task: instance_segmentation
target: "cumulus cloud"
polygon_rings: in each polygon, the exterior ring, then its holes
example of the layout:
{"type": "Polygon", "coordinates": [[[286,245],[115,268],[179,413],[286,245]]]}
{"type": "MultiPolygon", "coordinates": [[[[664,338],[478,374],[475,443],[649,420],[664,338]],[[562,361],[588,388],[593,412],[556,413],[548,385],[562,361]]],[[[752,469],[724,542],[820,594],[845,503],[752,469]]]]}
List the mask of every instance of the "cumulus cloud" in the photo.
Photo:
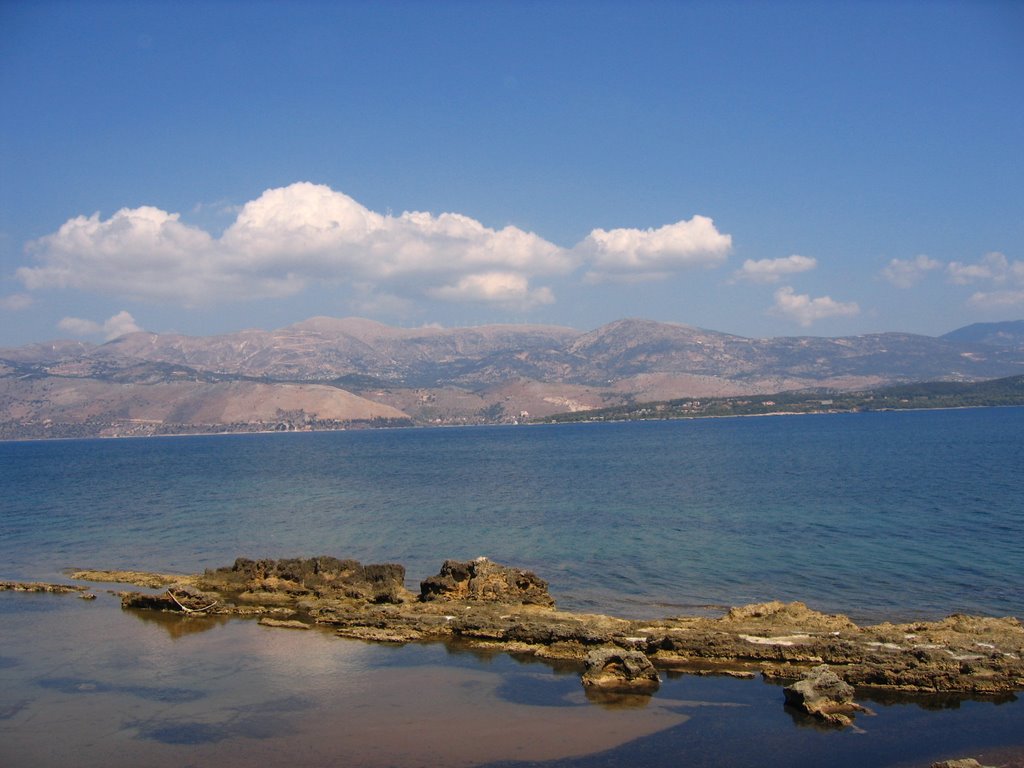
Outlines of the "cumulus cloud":
{"type": "Polygon", "coordinates": [[[231,223],[219,237],[182,221],[180,215],[153,207],[123,208],[105,219],[98,214],[70,219],[56,231],[25,246],[34,263],[21,267],[16,274],[29,290],[61,288],[107,294],[138,301],[159,301],[193,307],[223,301],[295,296],[313,283],[346,288],[350,301],[368,306],[413,306],[418,301],[473,302],[523,309],[554,302],[554,293],[543,282],[587,266],[586,280],[636,281],[667,277],[683,269],[721,265],[731,249],[731,236],[718,232],[710,218],[698,216],[656,229],[596,229],[574,248],[561,247],[518,227],[491,228],[464,214],[408,211],[398,215],[372,211],[347,195],[323,185],[301,182],[269,190],[238,208],[231,223]]]}
{"type": "Polygon", "coordinates": [[[901,288],[909,288],[916,284],[925,277],[927,273],[943,267],[940,262],[925,255],[919,255],[912,259],[892,259],[881,272],[882,277],[895,286],[901,288]]]}
{"type": "Polygon", "coordinates": [[[464,302],[493,303],[509,307],[526,309],[554,302],[554,297],[549,288],[543,287],[531,290],[526,279],[520,275],[512,273],[489,273],[464,276],[455,284],[432,289],[428,292],[431,297],[449,301],[464,302]]]}
{"type": "Polygon", "coordinates": [[[64,317],[58,323],[58,328],[75,336],[82,336],[99,335],[102,331],[102,324],[95,321],[80,318],[70,317],[64,317]]]}
{"type": "Polygon", "coordinates": [[[973,264],[967,264],[955,261],[948,264],[947,271],[951,282],[958,285],[965,285],[977,282],[988,281],[998,284],[1009,282],[1024,283],[1024,261],[1017,260],[1011,261],[1001,252],[991,252],[982,257],[979,261],[973,264]]]}
{"type": "MultiPolygon", "coordinates": [[[[321,185],[302,182],[268,191],[243,206],[220,238],[180,221],[179,215],[148,207],[120,210],[109,218],[79,216],[66,222],[59,230],[28,245],[38,265],[18,269],[18,275],[28,288],[73,288],[133,298],[173,302],[193,306],[224,299],[271,298],[295,295],[314,280],[372,287],[373,292],[413,297],[434,294],[457,298],[459,282],[470,278],[467,289],[488,283],[494,273],[512,273],[525,285],[533,277],[566,273],[576,266],[575,256],[536,235],[511,226],[495,230],[461,214],[409,212],[394,216],[372,212],[347,195],[321,185]]],[[[530,302],[545,294],[525,288],[520,294],[530,302]]],[[[508,302],[509,290],[490,293],[497,301],[508,302]]],[[[487,290],[476,293],[486,301],[487,290]]]]}
{"type": "Polygon", "coordinates": [[[1019,290],[1005,290],[986,292],[975,292],[968,300],[968,304],[979,309],[1011,309],[1024,308],[1024,289],[1019,290]]]}
{"type": "Polygon", "coordinates": [[[746,260],[740,269],[733,273],[733,279],[761,283],[774,283],[779,281],[783,276],[808,271],[817,267],[816,258],[794,255],[782,258],[755,260],[746,260]]]}
{"type": "Polygon", "coordinates": [[[95,321],[71,317],[66,317],[59,321],[58,327],[62,330],[77,336],[92,336],[103,335],[104,339],[108,341],[129,333],[139,332],[143,330],[136,322],[131,314],[126,311],[121,311],[101,324],[95,321]]]}
{"type": "Polygon", "coordinates": [[[0,297],[0,310],[14,312],[26,309],[33,304],[33,299],[30,295],[22,293],[18,293],[0,297]]]}
{"type": "MultiPolygon", "coordinates": [[[[30,243],[27,249],[40,265],[20,268],[16,273],[29,289],[68,288],[140,299],[152,299],[194,304],[215,296],[230,295],[239,288],[218,265],[219,257],[213,238],[206,232],[182,223],[178,214],[171,214],[154,207],[146,206],[134,209],[122,209],[103,221],[98,214],[71,218],[57,232],[30,243]]],[[[268,291],[253,291],[258,295],[267,295],[268,291]]]]}
{"type": "Polygon", "coordinates": [[[813,298],[806,294],[796,294],[793,288],[787,286],[778,289],[775,293],[775,302],[771,311],[776,314],[784,316],[794,320],[802,326],[807,327],[819,320],[834,317],[850,317],[858,315],[860,311],[859,305],[854,302],[838,302],[828,296],[813,298]]]}
{"type": "Polygon", "coordinates": [[[591,265],[585,277],[590,282],[614,281],[627,282],[662,279],[677,271],[698,267],[715,267],[724,263],[732,247],[731,235],[719,233],[711,218],[697,215],[688,220],[684,220],[655,229],[642,230],[622,228],[610,230],[594,229],[574,250],[591,265]]]}
{"type": "Polygon", "coordinates": [[[1011,260],[1001,252],[990,252],[974,263],[950,262],[947,268],[950,282],[959,285],[983,283],[993,290],[979,290],[972,294],[967,301],[968,305],[980,309],[1015,309],[1024,307],[1024,260],[1011,260]]]}

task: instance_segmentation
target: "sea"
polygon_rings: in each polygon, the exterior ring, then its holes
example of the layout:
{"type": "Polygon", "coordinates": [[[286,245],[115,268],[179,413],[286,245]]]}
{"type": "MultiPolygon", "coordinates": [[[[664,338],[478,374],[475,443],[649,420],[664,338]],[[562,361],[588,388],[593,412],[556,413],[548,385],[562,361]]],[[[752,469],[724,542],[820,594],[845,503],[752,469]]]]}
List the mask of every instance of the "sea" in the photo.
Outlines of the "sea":
{"type": "MultiPolygon", "coordinates": [[[[561,608],[642,618],[721,614],[730,606],[780,599],[867,623],[940,618],[953,613],[1024,617],[1024,408],[969,409],[662,421],[17,442],[0,442],[0,579],[68,582],[71,568],[105,568],[187,573],[229,565],[237,558],[335,556],[371,563],[402,563],[411,590],[449,559],[487,558],[538,573],[561,608]]],[[[858,694],[873,713],[846,730],[822,729],[784,709],[782,689],[765,681],[663,674],[663,685],[651,699],[617,707],[589,702],[579,684],[579,668],[448,644],[379,645],[338,638],[329,632],[271,629],[243,619],[183,619],[123,611],[110,585],[95,585],[95,602],[64,595],[0,592],[0,766],[157,766],[210,765],[493,766],[928,766],[932,760],[969,756],[993,761],[1024,752],[1024,708],[1015,695],[986,699],[858,694]]]]}

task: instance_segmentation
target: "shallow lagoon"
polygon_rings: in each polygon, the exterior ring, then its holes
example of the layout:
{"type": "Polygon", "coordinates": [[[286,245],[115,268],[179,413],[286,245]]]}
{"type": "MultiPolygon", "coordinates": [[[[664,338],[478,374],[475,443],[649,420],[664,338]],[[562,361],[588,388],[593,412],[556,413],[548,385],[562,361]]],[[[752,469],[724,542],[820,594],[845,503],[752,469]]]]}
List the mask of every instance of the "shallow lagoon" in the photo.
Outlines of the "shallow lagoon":
{"type": "Polygon", "coordinates": [[[386,647],[338,638],[325,631],[301,631],[264,627],[251,620],[190,619],[122,611],[115,596],[104,592],[92,603],[73,596],[0,593],[0,763],[11,766],[97,766],[269,765],[452,766],[538,764],[563,766],[666,765],[923,766],[940,757],[998,755],[998,748],[1021,743],[1022,702],[927,700],[886,702],[860,697],[877,714],[858,717],[856,729],[826,730],[783,708],[781,688],[758,681],[666,675],[661,690],[643,706],[607,707],[587,701],[575,669],[437,644],[386,647]]]}

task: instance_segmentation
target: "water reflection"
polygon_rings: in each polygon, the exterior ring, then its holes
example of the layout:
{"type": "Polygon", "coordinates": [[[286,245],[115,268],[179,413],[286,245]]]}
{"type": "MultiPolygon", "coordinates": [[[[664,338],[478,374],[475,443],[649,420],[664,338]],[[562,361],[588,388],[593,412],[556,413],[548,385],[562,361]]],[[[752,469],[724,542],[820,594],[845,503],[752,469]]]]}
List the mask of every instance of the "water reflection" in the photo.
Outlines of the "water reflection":
{"type": "Polygon", "coordinates": [[[652,697],[647,695],[642,695],[605,691],[597,690],[588,686],[584,691],[587,701],[609,710],[634,709],[641,709],[646,707],[651,703],[652,697]]]}
{"type": "Polygon", "coordinates": [[[925,710],[935,711],[960,709],[963,705],[972,702],[1000,705],[1016,702],[1019,698],[1012,692],[985,695],[979,694],[936,693],[926,694],[904,693],[896,691],[865,689],[857,689],[857,698],[887,706],[911,704],[925,710]]]}
{"type": "Polygon", "coordinates": [[[139,685],[125,685],[109,683],[94,679],[66,677],[68,678],[48,678],[40,679],[37,684],[42,688],[54,690],[67,694],[91,694],[110,693],[135,697],[148,700],[170,703],[190,702],[203,698],[206,694],[199,690],[182,688],[139,685]]]}
{"type": "Polygon", "coordinates": [[[191,635],[202,633],[223,625],[230,621],[232,617],[217,615],[198,615],[127,609],[123,609],[124,613],[132,616],[145,624],[158,627],[164,630],[171,639],[176,640],[191,635]]]}

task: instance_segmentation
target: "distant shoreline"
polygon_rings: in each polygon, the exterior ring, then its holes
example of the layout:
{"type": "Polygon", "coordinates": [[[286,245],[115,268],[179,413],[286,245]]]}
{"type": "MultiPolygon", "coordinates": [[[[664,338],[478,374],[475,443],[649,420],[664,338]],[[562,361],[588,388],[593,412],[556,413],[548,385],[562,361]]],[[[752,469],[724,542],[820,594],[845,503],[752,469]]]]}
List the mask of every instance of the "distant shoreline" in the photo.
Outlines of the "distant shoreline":
{"type": "Polygon", "coordinates": [[[559,419],[552,417],[517,423],[495,422],[472,424],[419,424],[373,427],[369,426],[296,430],[263,429],[210,431],[206,430],[192,432],[184,431],[144,434],[105,435],[98,434],[44,437],[1,437],[0,443],[50,442],[84,440],[126,440],[160,438],[213,437],[223,436],[318,434],[344,432],[444,429],[456,429],[502,427],[529,427],[563,425],[592,425],[639,422],[657,422],[769,417],[804,416],[822,416],[877,413],[902,413],[1024,407],[1024,402],[1006,404],[937,405],[927,407],[856,409],[839,409],[794,411],[773,411],[746,413],[724,413],[681,415],[652,415],[641,417],[582,418],[586,412],[577,412],[581,418],[559,419]]]}

